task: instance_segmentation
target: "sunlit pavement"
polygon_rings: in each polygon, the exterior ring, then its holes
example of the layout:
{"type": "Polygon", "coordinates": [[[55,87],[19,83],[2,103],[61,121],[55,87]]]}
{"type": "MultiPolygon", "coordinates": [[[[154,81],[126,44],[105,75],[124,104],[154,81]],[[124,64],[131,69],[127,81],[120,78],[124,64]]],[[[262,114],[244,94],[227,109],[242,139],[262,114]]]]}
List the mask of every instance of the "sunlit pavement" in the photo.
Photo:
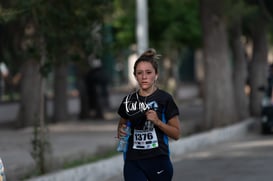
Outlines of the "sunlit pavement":
{"type": "MultiPolygon", "coordinates": [[[[173,181],[179,181],[183,180],[190,181],[270,181],[273,177],[272,167],[273,159],[273,135],[263,136],[257,132],[253,132],[244,137],[239,138],[221,143],[182,155],[180,158],[174,161],[174,174],[173,181]]],[[[112,177],[104,181],[119,181],[123,180],[121,172],[120,174],[112,177]]]]}
{"type": "MultiPolygon", "coordinates": [[[[171,141],[170,143],[171,159],[175,162],[180,161],[182,156],[189,153],[192,153],[197,150],[204,150],[201,148],[207,148],[207,147],[216,145],[220,143],[220,144],[229,140],[233,140],[244,137],[249,134],[249,130],[253,130],[255,123],[255,119],[248,119],[239,123],[222,128],[215,129],[201,133],[195,134],[181,139],[177,141],[171,141]]],[[[117,180],[121,180],[123,162],[122,155],[119,155],[114,157],[85,165],[80,166],[73,169],[65,170],[58,172],[54,174],[45,175],[37,178],[30,179],[29,181],[50,181],[54,180],[58,181],[61,180],[72,181],[76,180],[89,181],[106,180],[115,176],[116,174],[120,178],[116,178],[117,180]]],[[[114,178],[109,180],[116,180],[114,178]]]]}
{"type": "Polygon", "coordinates": [[[180,161],[176,162],[174,166],[175,170],[174,181],[178,181],[182,179],[189,181],[196,181],[200,180],[205,181],[249,181],[267,181],[272,180],[273,176],[272,168],[273,158],[273,135],[263,136],[256,132],[245,137],[231,141],[215,145],[211,147],[188,154],[182,157],[180,161]]]}

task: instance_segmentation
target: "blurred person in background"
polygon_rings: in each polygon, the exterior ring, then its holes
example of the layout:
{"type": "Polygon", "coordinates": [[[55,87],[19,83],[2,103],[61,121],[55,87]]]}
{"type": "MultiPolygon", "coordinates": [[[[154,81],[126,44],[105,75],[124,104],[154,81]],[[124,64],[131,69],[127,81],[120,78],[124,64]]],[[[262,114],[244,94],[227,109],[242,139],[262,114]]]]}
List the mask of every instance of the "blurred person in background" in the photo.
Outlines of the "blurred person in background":
{"type": "Polygon", "coordinates": [[[87,90],[89,106],[91,118],[100,119],[104,119],[104,111],[109,108],[109,99],[108,86],[109,80],[107,74],[104,70],[100,59],[94,58],[96,59],[93,59],[89,60],[90,68],[86,75],[85,80],[87,90]]]}
{"type": "Polygon", "coordinates": [[[130,88],[136,88],[137,86],[137,82],[134,76],[133,71],[134,71],[133,69],[135,62],[138,57],[137,56],[137,49],[136,45],[133,45],[129,48],[131,49],[131,53],[128,58],[128,76],[129,84],[130,88]]]}
{"type": "Polygon", "coordinates": [[[6,81],[9,75],[9,71],[5,63],[4,62],[0,62],[0,101],[3,101],[3,99],[5,92],[5,87],[6,81]]]}
{"type": "Polygon", "coordinates": [[[269,72],[267,80],[267,89],[266,94],[269,99],[270,99],[272,105],[273,103],[273,87],[272,89],[273,85],[273,64],[270,64],[269,67],[269,72]]]}

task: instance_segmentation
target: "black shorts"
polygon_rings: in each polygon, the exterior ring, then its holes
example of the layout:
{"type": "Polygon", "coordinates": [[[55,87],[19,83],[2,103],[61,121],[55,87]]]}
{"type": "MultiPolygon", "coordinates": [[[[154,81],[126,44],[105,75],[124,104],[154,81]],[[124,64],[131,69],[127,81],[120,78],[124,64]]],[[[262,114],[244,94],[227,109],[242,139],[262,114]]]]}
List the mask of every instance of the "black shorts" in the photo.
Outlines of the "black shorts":
{"type": "Polygon", "coordinates": [[[124,180],[127,181],[171,181],[173,176],[173,167],[169,157],[167,156],[158,156],[160,157],[148,158],[150,159],[136,160],[125,160],[124,169],[124,180]]]}

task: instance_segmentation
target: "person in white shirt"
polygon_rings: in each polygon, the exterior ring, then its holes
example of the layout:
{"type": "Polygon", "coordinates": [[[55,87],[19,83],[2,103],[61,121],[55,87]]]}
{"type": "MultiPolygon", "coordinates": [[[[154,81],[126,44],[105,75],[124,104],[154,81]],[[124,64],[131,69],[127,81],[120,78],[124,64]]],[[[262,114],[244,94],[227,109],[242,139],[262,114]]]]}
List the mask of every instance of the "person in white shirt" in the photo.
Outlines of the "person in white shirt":
{"type": "Polygon", "coordinates": [[[9,75],[9,71],[5,63],[4,62],[0,62],[0,101],[1,101],[3,96],[5,92],[5,80],[8,76],[9,75]]]}

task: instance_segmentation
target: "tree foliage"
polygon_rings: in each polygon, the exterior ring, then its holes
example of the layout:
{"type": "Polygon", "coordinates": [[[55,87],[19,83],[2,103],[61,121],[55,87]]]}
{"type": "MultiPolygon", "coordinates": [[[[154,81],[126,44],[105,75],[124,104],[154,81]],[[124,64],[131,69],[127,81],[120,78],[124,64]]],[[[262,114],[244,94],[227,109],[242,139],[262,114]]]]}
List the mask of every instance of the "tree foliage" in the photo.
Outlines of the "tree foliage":
{"type": "Polygon", "coordinates": [[[170,0],[166,1],[160,0],[155,3],[153,1],[149,1],[149,28],[150,38],[154,46],[159,44],[162,48],[166,43],[167,45],[171,44],[174,46],[181,46],[200,47],[201,39],[201,28],[198,9],[199,7],[199,1],[182,0],[184,1],[178,0],[170,0]]]}
{"type": "Polygon", "coordinates": [[[135,32],[136,32],[135,26],[136,24],[136,5],[135,1],[117,0],[115,0],[113,4],[114,11],[111,19],[111,23],[113,27],[114,31],[114,37],[115,47],[118,49],[127,47],[132,44],[136,42],[135,32]]]}
{"type": "MultiPolygon", "coordinates": [[[[149,39],[152,46],[163,47],[170,42],[175,46],[189,46],[196,47],[200,46],[201,37],[200,24],[198,12],[199,3],[198,1],[182,0],[169,0],[167,1],[163,0],[159,0],[155,3],[154,1],[148,1],[149,35],[149,39]]],[[[115,0],[114,6],[113,25],[115,29],[115,42],[118,47],[127,47],[132,44],[136,42],[135,32],[136,18],[136,5],[135,1],[115,0]]]]}
{"type": "MultiPolygon", "coordinates": [[[[68,1],[57,1],[35,0],[27,1],[13,0],[8,3],[6,3],[4,8],[0,9],[0,20],[6,23],[4,29],[13,28],[13,31],[16,31],[21,34],[26,30],[22,27],[32,21],[36,24],[35,32],[44,37],[48,54],[48,59],[52,64],[54,57],[58,57],[58,61],[69,60],[66,55],[76,53],[73,57],[78,57],[78,55],[82,53],[87,54],[96,46],[87,42],[90,41],[90,33],[92,30],[94,23],[102,24],[105,17],[112,12],[109,0],[104,0],[100,1],[96,0],[87,1],[83,0],[75,1],[70,0],[68,1]],[[17,27],[11,25],[16,22],[17,27]],[[17,30],[14,30],[19,26],[23,26],[17,30]],[[67,57],[63,58],[59,59],[59,57],[67,57]]],[[[29,56],[34,55],[39,56],[37,46],[34,42],[34,46],[29,50],[29,56]]],[[[49,67],[48,61],[45,66],[49,67]]]]}

